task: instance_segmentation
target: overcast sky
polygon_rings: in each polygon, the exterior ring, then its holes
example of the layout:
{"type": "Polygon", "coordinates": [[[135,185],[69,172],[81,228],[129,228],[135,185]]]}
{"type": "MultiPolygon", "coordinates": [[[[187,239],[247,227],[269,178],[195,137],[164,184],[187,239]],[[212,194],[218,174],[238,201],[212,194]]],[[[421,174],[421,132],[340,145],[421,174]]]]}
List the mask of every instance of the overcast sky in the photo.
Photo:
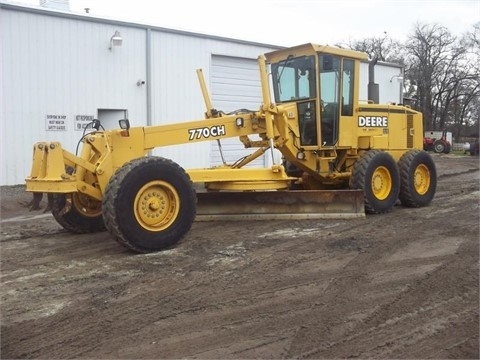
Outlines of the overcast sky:
{"type": "MultiPolygon", "coordinates": [[[[437,23],[445,26],[456,36],[473,28],[474,23],[480,22],[480,0],[160,0],[70,0],[70,11],[85,13],[84,8],[90,8],[90,15],[143,23],[165,27],[276,45],[291,46],[308,42],[323,44],[332,44],[357,39],[383,36],[385,32],[393,39],[404,41],[417,22],[429,24],[437,23]]],[[[11,2],[39,5],[40,0],[16,0],[11,2]]]]}

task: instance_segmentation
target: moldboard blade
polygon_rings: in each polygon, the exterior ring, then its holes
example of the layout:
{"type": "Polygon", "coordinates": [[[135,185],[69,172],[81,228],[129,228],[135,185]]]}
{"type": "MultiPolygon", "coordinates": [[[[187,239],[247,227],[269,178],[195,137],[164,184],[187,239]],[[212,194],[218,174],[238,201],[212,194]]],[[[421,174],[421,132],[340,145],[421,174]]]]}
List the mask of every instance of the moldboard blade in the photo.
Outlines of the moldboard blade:
{"type": "Polygon", "coordinates": [[[289,191],[262,191],[240,192],[197,192],[197,221],[222,220],[255,220],[278,219],[302,219],[315,218],[319,219],[365,217],[363,191],[359,190],[293,190],[289,191]]]}

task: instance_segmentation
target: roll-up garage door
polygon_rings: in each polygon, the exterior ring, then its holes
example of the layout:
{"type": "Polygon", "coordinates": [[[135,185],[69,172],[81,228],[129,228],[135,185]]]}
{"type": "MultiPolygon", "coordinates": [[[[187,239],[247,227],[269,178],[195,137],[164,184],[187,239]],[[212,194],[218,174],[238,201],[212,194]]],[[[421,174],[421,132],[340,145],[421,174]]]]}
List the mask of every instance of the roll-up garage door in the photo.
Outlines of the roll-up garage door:
{"type": "MultiPolygon", "coordinates": [[[[260,77],[257,60],[251,59],[213,55],[212,59],[211,78],[211,96],[213,107],[226,113],[241,109],[258,110],[262,101],[260,77]]],[[[224,158],[226,162],[230,164],[241,158],[246,156],[255,151],[257,149],[245,149],[243,145],[238,138],[220,140],[224,158]]],[[[222,160],[217,142],[212,142],[211,157],[211,166],[222,165],[222,160]]],[[[262,156],[246,166],[265,167],[265,157],[262,156]]],[[[255,134],[250,137],[255,140],[260,139],[255,134]]]]}

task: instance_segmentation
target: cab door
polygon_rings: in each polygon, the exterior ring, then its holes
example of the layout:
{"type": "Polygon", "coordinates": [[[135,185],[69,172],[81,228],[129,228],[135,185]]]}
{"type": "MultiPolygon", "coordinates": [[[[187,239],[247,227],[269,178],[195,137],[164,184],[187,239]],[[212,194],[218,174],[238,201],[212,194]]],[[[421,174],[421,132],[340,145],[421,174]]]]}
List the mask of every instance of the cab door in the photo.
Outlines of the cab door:
{"type": "Polygon", "coordinates": [[[353,117],[354,89],[354,74],[355,64],[354,60],[343,58],[329,54],[320,54],[319,59],[320,108],[320,125],[322,146],[333,146],[338,145],[339,137],[340,121],[341,117],[353,117]]]}
{"type": "Polygon", "coordinates": [[[319,73],[320,95],[320,118],[321,140],[322,146],[334,146],[338,138],[339,112],[340,103],[341,65],[341,59],[337,56],[326,54],[320,54],[319,59],[319,73]]]}

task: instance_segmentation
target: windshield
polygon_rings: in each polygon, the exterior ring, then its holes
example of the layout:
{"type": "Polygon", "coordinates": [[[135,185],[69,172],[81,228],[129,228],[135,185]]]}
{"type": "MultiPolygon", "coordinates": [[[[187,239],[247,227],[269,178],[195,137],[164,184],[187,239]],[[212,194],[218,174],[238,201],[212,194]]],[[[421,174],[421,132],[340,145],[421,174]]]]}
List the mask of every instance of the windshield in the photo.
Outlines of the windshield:
{"type": "Polygon", "coordinates": [[[271,65],[273,85],[275,100],[277,103],[293,101],[301,99],[316,98],[315,85],[316,78],[315,77],[314,56],[303,56],[295,58],[291,57],[271,65]]]}

